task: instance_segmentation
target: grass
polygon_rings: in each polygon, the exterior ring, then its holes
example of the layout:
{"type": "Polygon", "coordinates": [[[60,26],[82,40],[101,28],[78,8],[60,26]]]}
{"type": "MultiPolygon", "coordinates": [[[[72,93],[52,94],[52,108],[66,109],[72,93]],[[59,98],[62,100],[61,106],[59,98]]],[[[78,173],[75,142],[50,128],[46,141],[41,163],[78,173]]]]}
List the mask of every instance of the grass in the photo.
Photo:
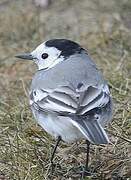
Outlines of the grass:
{"type": "Polygon", "coordinates": [[[98,146],[92,145],[90,155],[90,168],[96,172],[92,179],[111,179],[115,180],[120,179],[125,180],[131,177],[131,122],[131,47],[130,18],[131,5],[130,1],[114,0],[105,3],[103,0],[98,1],[92,0],[83,0],[83,2],[76,0],[54,0],[48,8],[43,10],[34,6],[30,0],[16,1],[17,0],[7,1],[1,0],[0,5],[0,70],[0,160],[0,179],[27,180],[56,179],[80,179],[77,167],[85,164],[85,159],[86,145],[84,141],[69,145],[62,142],[58,149],[55,159],[55,163],[59,162],[60,166],[56,167],[55,173],[51,175],[49,169],[50,165],[49,160],[55,141],[36,124],[32,116],[28,103],[28,92],[30,83],[33,75],[36,69],[35,65],[31,63],[18,62],[13,56],[19,53],[32,50],[34,48],[44,40],[58,37],[62,37],[72,39],[78,42],[86,48],[94,59],[108,81],[111,88],[112,95],[114,100],[114,115],[113,120],[109,127],[107,128],[112,144],[106,146],[102,145],[98,146]]]}

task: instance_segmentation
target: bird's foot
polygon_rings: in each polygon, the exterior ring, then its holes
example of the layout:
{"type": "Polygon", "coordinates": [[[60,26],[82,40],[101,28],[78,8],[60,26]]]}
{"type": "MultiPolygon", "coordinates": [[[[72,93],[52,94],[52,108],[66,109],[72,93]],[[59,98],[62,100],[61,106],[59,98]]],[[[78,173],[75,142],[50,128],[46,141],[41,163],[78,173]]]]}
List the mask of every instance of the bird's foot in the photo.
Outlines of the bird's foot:
{"type": "Polygon", "coordinates": [[[92,174],[90,171],[85,170],[80,173],[81,174],[81,178],[89,177],[93,175],[92,174]]]}
{"type": "Polygon", "coordinates": [[[52,175],[56,166],[56,164],[55,164],[52,162],[51,161],[50,168],[51,173],[52,175]]]}
{"type": "Polygon", "coordinates": [[[53,161],[52,163],[51,161],[50,168],[51,173],[52,175],[56,168],[57,168],[61,169],[61,167],[59,163],[56,163],[56,165],[53,161]]]}
{"type": "Polygon", "coordinates": [[[91,172],[89,168],[87,169],[85,169],[82,165],[80,172],[81,177],[83,180],[83,178],[92,176],[93,173],[91,172]]]}

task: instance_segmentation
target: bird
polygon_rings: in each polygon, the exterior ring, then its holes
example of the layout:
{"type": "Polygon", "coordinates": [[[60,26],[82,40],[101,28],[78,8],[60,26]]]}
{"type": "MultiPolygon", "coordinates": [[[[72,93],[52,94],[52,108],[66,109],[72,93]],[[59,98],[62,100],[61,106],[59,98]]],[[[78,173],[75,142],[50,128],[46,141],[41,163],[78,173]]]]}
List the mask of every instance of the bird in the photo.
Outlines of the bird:
{"type": "Polygon", "coordinates": [[[32,60],[38,67],[36,72],[32,80],[29,96],[30,98],[30,106],[34,117],[39,125],[48,133],[56,139],[56,144],[54,147],[50,161],[52,165],[56,150],[61,140],[67,143],[72,143],[84,139],[87,145],[86,160],[84,171],[84,176],[89,175],[89,156],[90,144],[108,144],[110,141],[105,128],[109,123],[112,119],[113,105],[112,98],[107,81],[104,78],[101,72],[97,67],[94,61],[90,56],[87,50],[77,43],[71,40],[65,39],[52,39],[44,42],[37,46],[36,49],[29,53],[20,54],[15,57],[20,58],[26,60],[32,60]]]}

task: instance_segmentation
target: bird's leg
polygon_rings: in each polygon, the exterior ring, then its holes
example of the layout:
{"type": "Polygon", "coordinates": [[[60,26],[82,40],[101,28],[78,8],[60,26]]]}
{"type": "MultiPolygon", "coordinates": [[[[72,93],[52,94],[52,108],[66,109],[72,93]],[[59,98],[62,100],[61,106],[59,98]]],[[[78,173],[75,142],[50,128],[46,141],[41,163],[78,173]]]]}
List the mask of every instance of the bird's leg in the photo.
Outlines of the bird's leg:
{"type": "Polygon", "coordinates": [[[87,146],[86,157],[86,162],[84,170],[82,173],[82,177],[90,176],[91,174],[89,170],[88,164],[89,162],[89,153],[90,147],[90,143],[87,139],[86,141],[87,146]]]}
{"type": "Polygon", "coordinates": [[[60,141],[61,141],[61,137],[59,136],[58,136],[54,149],[53,149],[50,161],[51,162],[52,170],[53,171],[54,164],[53,161],[55,153],[60,141]]]}
{"type": "Polygon", "coordinates": [[[88,162],[89,164],[89,153],[90,147],[90,143],[87,139],[86,141],[87,146],[86,159],[85,171],[89,171],[88,162]]]}

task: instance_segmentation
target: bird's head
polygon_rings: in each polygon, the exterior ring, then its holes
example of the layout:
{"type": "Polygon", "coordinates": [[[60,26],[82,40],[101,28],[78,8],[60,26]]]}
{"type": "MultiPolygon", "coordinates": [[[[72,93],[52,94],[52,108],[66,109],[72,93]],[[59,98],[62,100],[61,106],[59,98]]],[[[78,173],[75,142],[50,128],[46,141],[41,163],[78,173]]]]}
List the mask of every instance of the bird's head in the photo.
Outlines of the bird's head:
{"type": "Polygon", "coordinates": [[[49,69],[53,67],[57,64],[67,59],[71,56],[78,53],[82,53],[80,52],[84,49],[80,47],[80,45],[70,40],[62,39],[51,39],[53,40],[49,40],[41,44],[34,50],[31,53],[27,53],[15,56],[18,58],[30,60],[33,60],[38,66],[38,68],[39,70],[44,69],[44,70],[49,69]]]}

